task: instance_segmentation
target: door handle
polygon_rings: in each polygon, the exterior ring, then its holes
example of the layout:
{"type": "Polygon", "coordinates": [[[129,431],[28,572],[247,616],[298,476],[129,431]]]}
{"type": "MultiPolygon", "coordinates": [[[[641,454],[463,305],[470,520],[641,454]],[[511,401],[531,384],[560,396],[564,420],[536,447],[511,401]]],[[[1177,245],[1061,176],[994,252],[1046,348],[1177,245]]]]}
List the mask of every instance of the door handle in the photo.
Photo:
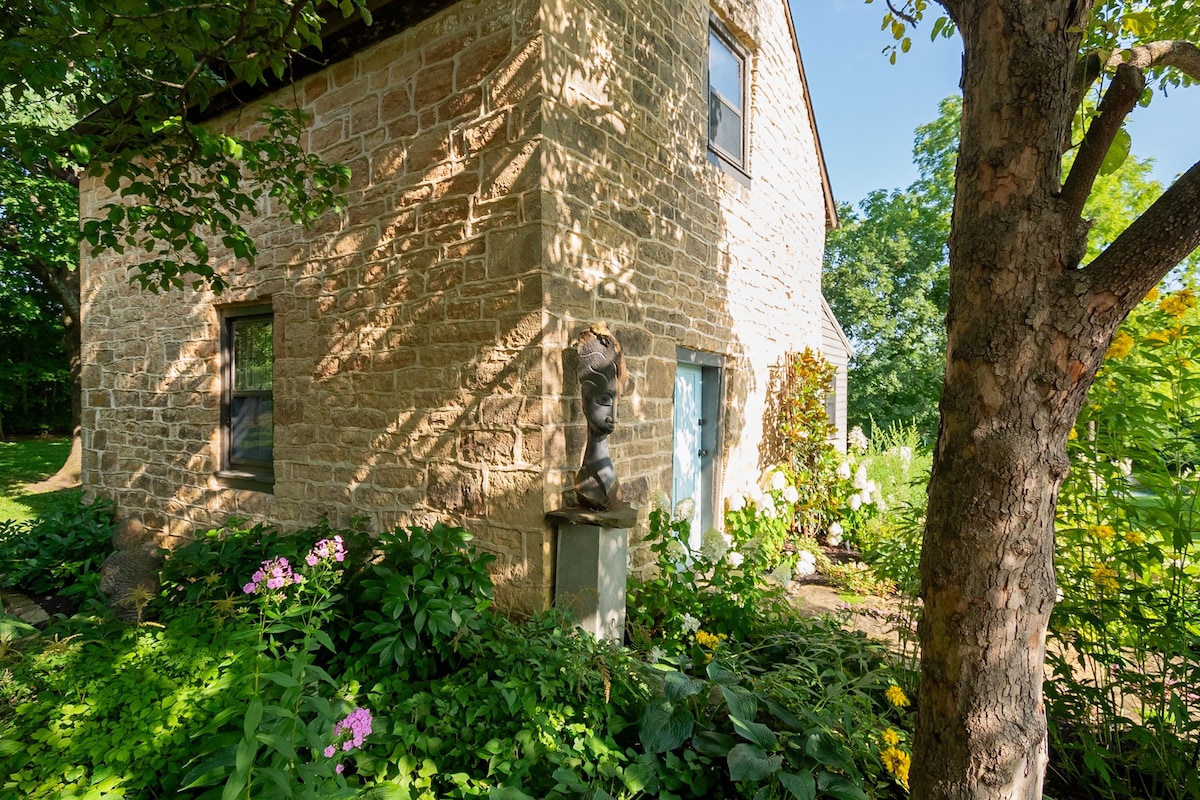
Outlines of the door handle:
{"type": "Polygon", "coordinates": [[[702,449],[698,451],[698,456],[702,458],[708,456],[709,452],[707,449],[702,449]]]}

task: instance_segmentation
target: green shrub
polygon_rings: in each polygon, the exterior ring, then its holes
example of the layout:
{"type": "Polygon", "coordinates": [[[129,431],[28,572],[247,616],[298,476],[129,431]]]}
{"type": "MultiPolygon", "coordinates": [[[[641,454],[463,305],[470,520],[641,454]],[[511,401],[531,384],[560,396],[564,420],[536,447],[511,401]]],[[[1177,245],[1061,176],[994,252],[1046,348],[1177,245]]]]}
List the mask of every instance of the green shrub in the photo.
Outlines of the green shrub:
{"type": "Polygon", "coordinates": [[[850,799],[897,797],[906,786],[910,757],[903,748],[909,739],[903,708],[909,701],[894,680],[886,648],[858,634],[846,632],[831,620],[798,623],[769,637],[750,650],[735,647],[704,664],[660,671],[656,694],[647,704],[639,724],[639,739],[655,768],[661,785],[680,797],[775,796],[850,799]]]}
{"type": "Polygon", "coordinates": [[[1156,292],[1134,311],[1118,332],[1080,414],[1068,448],[1072,466],[1060,493],[1056,569],[1062,596],[1051,617],[1048,659],[1056,677],[1045,686],[1052,745],[1051,779],[1069,785],[1089,785],[1095,798],[1199,798],[1200,709],[1194,689],[1200,684],[1200,510],[1194,420],[1200,418],[1200,378],[1194,367],[1200,357],[1200,323],[1192,290],[1184,289],[1159,299],[1156,292]]]}
{"type": "Polygon", "coordinates": [[[363,778],[397,785],[414,798],[483,797],[502,785],[535,797],[576,797],[578,786],[605,790],[614,796],[626,796],[646,778],[625,748],[632,743],[629,727],[647,696],[646,686],[639,680],[637,663],[624,651],[579,632],[568,619],[550,611],[519,625],[494,615],[486,628],[471,637],[470,656],[453,672],[416,686],[402,674],[383,674],[368,694],[371,707],[388,709],[389,724],[368,755],[357,760],[363,778]]]}
{"type": "Polygon", "coordinates": [[[699,646],[697,634],[746,640],[777,623],[785,609],[781,585],[765,579],[766,554],[757,536],[753,514],[726,526],[728,532],[706,531],[698,551],[688,551],[691,513],[687,501],[673,512],[663,494],[659,496],[649,515],[649,528],[645,541],[656,558],[653,577],[643,582],[631,580],[628,589],[628,609],[627,626],[631,639],[643,649],[661,647],[671,651],[699,646]]]}
{"type": "Polygon", "coordinates": [[[112,551],[113,521],[111,501],[98,500],[92,503],[57,510],[27,522],[0,521],[0,587],[17,587],[29,592],[47,594],[99,596],[95,590],[101,565],[112,551]]]}
{"type": "Polygon", "coordinates": [[[460,663],[459,644],[464,637],[481,632],[490,621],[485,613],[493,601],[494,590],[487,566],[495,557],[477,552],[468,545],[472,537],[466,530],[437,523],[430,529],[415,527],[383,533],[374,542],[376,558],[347,582],[344,615],[356,634],[348,639],[347,656],[376,656],[380,665],[395,666],[416,677],[429,678],[460,663]]]}

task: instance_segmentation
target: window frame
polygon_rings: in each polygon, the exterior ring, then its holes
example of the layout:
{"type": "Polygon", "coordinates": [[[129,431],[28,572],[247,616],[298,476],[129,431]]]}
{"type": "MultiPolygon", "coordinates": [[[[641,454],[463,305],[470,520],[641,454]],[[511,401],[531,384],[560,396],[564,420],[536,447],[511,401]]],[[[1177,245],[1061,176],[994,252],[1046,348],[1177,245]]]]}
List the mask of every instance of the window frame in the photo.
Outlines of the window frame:
{"type": "Polygon", "coordinates": [[[707,150],[710,161],[730,173],[744,183],[749,180],[749,137],[750,53],[728,30],[717,18],[711,17],[708,26],[708,44],[705,71],[706,93],[706,105],[708,109],[708,129],[706,133],[707,150]],[[741,96],[741,105],[737,109],[719,92],[714,89],[711,72],[712,60],[712,46],[715,38],[738,64],[741,96]],[[726,106],[737,114],[740,125],[740,153],[730,153],[715,142],[713,134],[713,115],[714,95],[726,106]]]}
{"type": "Polygon", "coordinates": [[[220,413],[220,468],[216,474],[239,488],[248,488],[271,492],[274,484],[274,428],[273,417],[274,395],[274,346],[277,341],[273,308],[268,302],[253,305],[230,307],[220,311],[221,392],[220,413]],[[269,322],[271,326],[272,354],[272,388],[268,390],[256,389],[236,389],[235,384],[235,327],[240,324],[264,322],[269,322]],[[233,452],[234,434],[233,408],[235,400],[243,397],[266,397],[272,400],[272,455],[269,461],[257,461],[246,459],[235,459],[233,452]]]}

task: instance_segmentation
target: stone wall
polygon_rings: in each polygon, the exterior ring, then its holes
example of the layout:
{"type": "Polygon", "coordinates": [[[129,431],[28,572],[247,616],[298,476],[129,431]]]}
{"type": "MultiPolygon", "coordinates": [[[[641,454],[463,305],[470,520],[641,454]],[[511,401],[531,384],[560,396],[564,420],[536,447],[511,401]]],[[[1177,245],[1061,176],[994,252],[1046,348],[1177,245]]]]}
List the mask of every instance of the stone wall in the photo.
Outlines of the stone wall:
{"type": "MultiPolygon", "coordinates": [[[[124,262],[116,258],[85,259],[85,480],[90,492],[114,497],[122,514],[140,516],[150,529],[170,537],[222,522],[229,513],[298,528],[326,516],[339,526],[361,516],[376,528],[444,519],[465,525],[496,555],[501,595],[508,606],[543,606],[550,595],[549,538],[542,521],[541,288],[542,234],[539,181],[542,38],[536,1],[465,0],[433,18],[299,83],[293,94],[313,116],[307,145],[354,170],[345,214],[325,216],[310,233],[290,224],[280,209],[265,204],[251,228],[260,250],[253,268],[217,255],[232,286],[219,297],[182,290],[153,297],[127,285],[124,262]],[[273,494],[236,488],[213,475],[219,467],[219,308],[268,301],[273,305],[275,341],[275,481],[273,494]]],[[[97,181],[84,187],[84,214],[95,213],[104,196],[97,181]]],[[[219,123],[245,132],[258,116],[252,107],[219,123]]],[[[290,89],[267,100],[285,105],[294,96],[290,89]]]]}
{"type": "Polygon", "coordinates": [[[758,479],[768,373],[786,351],[820,346],[820,268],[826,222],[818,158],[784,0],[627,0],[563,0],[545,14],[547,93],[545,122],[547,250],[545,283],[548,297],[546,412],[549,449],[548,503],[555,504],[572,482],[573,460],[585,437],[570,358],[557,355],[593,318],[607,320],[623,342],[630,373],[612,450],[631,501],[644,506],[652,492],[671,489],[675,346],[725,356],[726,378],[723,485],[730,492],[758,479]],[[748,187],[707,160],[707,51],[710,14],[720,20],[750,55],[748,187]]]}
{"type": "MultiPolygon", "coordinates": [[[[508,607],[541,607],[551,599],[553,541],[543,513],[563,504],[586,437],[569,343],[591,321],[607,320],[625,347],[630,369],[613,449],[630,500],[643,507],[652,490],[670,487],[675,346],[725,355],[728,370],[724,484],[729,491],[757,477],[766,371],[784,351],[819,342],[819,276],[824,220],[817,159],[782,0],[721,0],[715,9],[696,0],[464,0],[421,24],[267,99],[284,105],[294,98],[315,116],[307,137],[310,148],[353,169],[348,208],[304,232],[267,201],[251,226],[260,250],[254,267],[212,250],[231,287],[219,297],[189,290],[152,296],[127,284],[128,257],[84,258],[84,479],[89,492],[114,498],[122,516],[139,519],[162,542],[237,515],[297,529],[325,517],[340,526],[359,516],[376,528],[443,520],[464,525],[495,555],[499,600],[508,607]],[[266,301],[273,306],[275,340],[274,493],[246,489],[215,476],[220,466],[220,311],[266,301]],[[706,160],[705,59],[709,13],[717,14],[752,53],[750,186],[744,187],[706,160]]],[[[107,197],[94,178],[83,186],[83,216],[96,215],[107,197]]],[[[250,131],[257,114],[249,108],[216,124],[250,131]]]]}

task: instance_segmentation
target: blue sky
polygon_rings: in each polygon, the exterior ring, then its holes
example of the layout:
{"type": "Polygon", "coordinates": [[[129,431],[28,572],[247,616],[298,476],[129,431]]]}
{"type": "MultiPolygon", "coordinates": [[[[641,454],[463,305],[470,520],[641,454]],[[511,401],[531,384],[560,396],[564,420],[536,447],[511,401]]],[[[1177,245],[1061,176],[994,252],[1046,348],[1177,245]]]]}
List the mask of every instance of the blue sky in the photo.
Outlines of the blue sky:
{"type": "MultiPolygon", "coordinates": [[[[873,189],[906,187],[917,175],[911,159],[914,128],[936,118],[939,100],[957,92],[961,66],[961,45],[958,39],[929,41],[927,24],[915,35],[911,52],[900,55],[894,67],[880,52],[891,39],[879,26],[886,8],[882,1],[869,5],[862,0],[792,0],[793,14],[828,170],[836,200],[856,203],[873,189]]],[[[1129,123],[1134,156],[1155,159],[1154,177],[1165,185],[1200,159],[1200,86],[1156,97],[1149,108],[1135,108],[1129,123]]]]}

